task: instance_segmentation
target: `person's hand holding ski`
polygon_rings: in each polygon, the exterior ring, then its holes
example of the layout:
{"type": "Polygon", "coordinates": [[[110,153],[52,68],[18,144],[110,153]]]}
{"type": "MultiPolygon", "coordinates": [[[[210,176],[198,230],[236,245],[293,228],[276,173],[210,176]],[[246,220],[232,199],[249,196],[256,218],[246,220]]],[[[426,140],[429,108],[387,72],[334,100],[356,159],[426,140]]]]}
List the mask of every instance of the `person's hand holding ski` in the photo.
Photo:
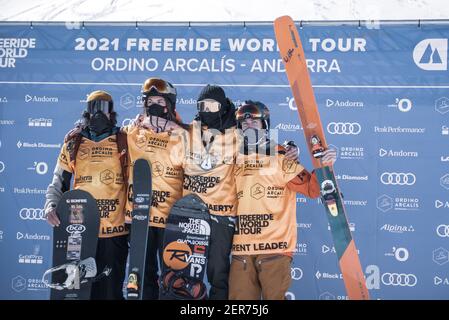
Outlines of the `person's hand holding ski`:
{"type": "Polygon", "coordinates": [[[53,227],[58,226],[60,225],[60,221],[57,215],[56,210],[56,206],[53,206],[47,211],[46,216],[47,222],[53,227]]]}
{"type": "Polygon", "coordinates": [[[293,141],[286,141],[284,144],[286,151],[285,156],[288,160],[299,161],[299,157],[300,151],[299,149],[293,141]]]}
{"type": "Polygon", "coordinates": [[[333,166],[335,162],[337,157],[337,153],[335,149],[328,149],[323,152],[322,163],[325,166],[333,166]]]}

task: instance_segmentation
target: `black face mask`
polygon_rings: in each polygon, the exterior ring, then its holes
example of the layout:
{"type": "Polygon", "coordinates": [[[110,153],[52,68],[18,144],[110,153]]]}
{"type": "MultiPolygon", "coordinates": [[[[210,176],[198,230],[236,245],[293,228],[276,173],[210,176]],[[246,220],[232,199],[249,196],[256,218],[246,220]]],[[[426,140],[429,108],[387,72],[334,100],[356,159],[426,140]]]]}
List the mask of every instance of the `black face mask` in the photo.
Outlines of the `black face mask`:
{"type": "Polygon", "coordinates": [[[216,111],[218,112],[199,112],[199,116],[202,123],[202,124],[207,125],[208,128],[213,129],[221,130],[222,124],[221,115],[220,111],[216,111]]]}
{"type": "Polygon", "coordinates": [[[168,107],[159,105],[160,104],[152,104],[148,107],[146,107],[146,115],[149,116],[151,115],[167,119],[169,115],[169,113],[168,112],[164,112],[166,108],[168,111],[168,107]]]}
{"type": "Polygon", "coordinates": [[[91,115],[89,122],[89,130],[93,131],[96,135],[100,135],[111,131],[113,127],[112,123],[111,122],[103,112],[98,112],[93,115],[91,115]]]}

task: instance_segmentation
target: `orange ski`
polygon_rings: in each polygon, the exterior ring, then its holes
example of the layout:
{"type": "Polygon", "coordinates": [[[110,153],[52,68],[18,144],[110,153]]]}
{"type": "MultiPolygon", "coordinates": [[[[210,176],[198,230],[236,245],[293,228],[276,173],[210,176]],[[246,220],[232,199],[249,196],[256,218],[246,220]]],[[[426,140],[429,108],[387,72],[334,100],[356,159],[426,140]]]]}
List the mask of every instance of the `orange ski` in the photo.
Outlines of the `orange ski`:
{"type": "Polygon", "coordinates": [[[350,231],[344,208],[342,197],[337,184],[332,166],[323,166],[321,160],[323,153],[327,148],[326,142],[319,113],[306,63],[303,47],[296,26],[290,16],[283,16],[276,19],[274,23],[274,29],[281,56],[285,66],[287,75],[292,91],[304,132],[305,138],[312,158],[312,162],[320,185],[322,200],[325,207],[344,282],[349,299],[356,300],[369,300],[369,294],[355,244],[350,231]]]}

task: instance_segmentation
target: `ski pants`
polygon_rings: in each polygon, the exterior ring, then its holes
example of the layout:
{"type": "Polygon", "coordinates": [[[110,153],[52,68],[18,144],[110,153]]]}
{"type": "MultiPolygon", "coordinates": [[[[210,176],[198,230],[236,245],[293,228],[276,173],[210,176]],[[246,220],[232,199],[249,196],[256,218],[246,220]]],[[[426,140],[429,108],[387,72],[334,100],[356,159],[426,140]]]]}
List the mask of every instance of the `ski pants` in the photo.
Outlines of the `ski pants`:
{"type": "Polygon", "coordinates": [[[91,300],[123,300],[123,287],[125,275],[126,263],[128,252],[128,235],[125,235],[108,238],[98,238],[96,256],[97,274],[100,274],[107,267],[111,268],[111,274],[92,283],[91,294],[91,300]]]}
{"type": "Polygon", "coordinates": [[[235,219],[223,216],[211,215],[211,233],[207,267],[207,277],[210,284],[209,299],[212,300],[228,300],[228,287],[230,264],[230,256],[235,226],[235,219]]]}
{"type": "Polygon", "coordinates": [[[291,282],[291,264],[292,258],[286,255],[276,254],[265,254],[261,255],[233,255],[232,259],[229,282],[230,289],[229,300],[259,300],[262,298],[265,300],[283,300],[291,282]]]}

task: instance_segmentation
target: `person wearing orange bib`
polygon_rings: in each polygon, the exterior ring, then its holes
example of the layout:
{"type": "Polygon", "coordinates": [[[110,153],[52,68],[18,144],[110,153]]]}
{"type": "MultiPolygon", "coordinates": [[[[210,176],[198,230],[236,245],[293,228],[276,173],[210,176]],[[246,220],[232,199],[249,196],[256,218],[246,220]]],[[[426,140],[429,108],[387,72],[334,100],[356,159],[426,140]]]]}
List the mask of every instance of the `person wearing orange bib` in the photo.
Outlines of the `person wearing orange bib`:
{"type": "MultiPolygon", "coordinates": [[[[146,159],[151,165],[152,175],[152,205],[151,205],[145,268],[144,277],[143,300],[157,300],[159,294],[158,279],[161,268],[158,264],[158,256],[160,262],[162,261],[163,241],[167,218],[174,203],[182,197],[182,189],[183,177],[182,160],[184,156],[184,142],[187,132],[184,128],[188,127],[181,123],[179,116],[176,111],[176,90],[172,84],[160,78],[147,78],[142,87],[142,98],[143,106],[142,113],[137,116],[134,122],[121,129],[127,133],[129,153],[129,189],[132,189],[133,171],[133,163],[140,158],[146,159]]],[[[132,200],[130,191],[126,207],[126,222],[131,224],[132,200]]]]}
{"type": "MultiPolygon", "coordinates": [[[[184,171],[183,195],[193,193],[199,196],[208,206],[211,216],[211,235],[207,268],[207,277],[210,284],[209,299],[214,300],[227,300],[229,295],[229,277],[231,248],[234,234],[237,209],[237,200],[238,196],[234,176],[234,169],[238,152],[239,138],[235,117],[235,106],[219,85],[207,85],[202,88],[197,100],[197,106],[198,112],[197,116],[190,126],[183,167],[184,171]]],[[[297,159],[297,147],[290,147],[285,156],[297,159]]]]}
{"type": "MultiPolygon", "coordinates": [[[[319,197],[320,192],[315,172],[310,173],[298,162],[285,157],[286,149],[269,138],[269,110],[263,103],[255,101],[246,101],[236,112],[236,119],[241,130],[241,147],[238,154],[234,173],[238,198],[236,231],[234,235],[232,247],[232,257],[229,280],[229,300],[283,300],[291,282],[291,262],[297,239],[296,206],[296,192],[311,198],[319,197]]],[[[323,162],[335,162],[335,153],[332,149],[324,153],[323,162]]]]}
{"type": "Polygon", "coordinates": [[[47,220],[52,226],[58,226],[60,222],[56,213],[56,207],[63,193],[70,189],[71,180],[73,175],[73,189],[80,189],[88,192],[96,199],[98,208],[100,212],[100,223],[99,236],[95,260],[99,273],[106,268],[111,268],[110,274],[92,284],[91,299],[124,299],[122,291],[128,250],[128,244],[127,239],[128,231],[125,225],[125,218],[124,209],[126,198],[126,159],[127,155],[126,138],[116,125],[116,114],[113,108],[113,101],[111,95],[104,91],[94,91],[87,97],[87,108],[84,112],[82,119],[75,128],[67,134],[56,164],[52,181],[47,189],[45,208],[47,220]]]}

